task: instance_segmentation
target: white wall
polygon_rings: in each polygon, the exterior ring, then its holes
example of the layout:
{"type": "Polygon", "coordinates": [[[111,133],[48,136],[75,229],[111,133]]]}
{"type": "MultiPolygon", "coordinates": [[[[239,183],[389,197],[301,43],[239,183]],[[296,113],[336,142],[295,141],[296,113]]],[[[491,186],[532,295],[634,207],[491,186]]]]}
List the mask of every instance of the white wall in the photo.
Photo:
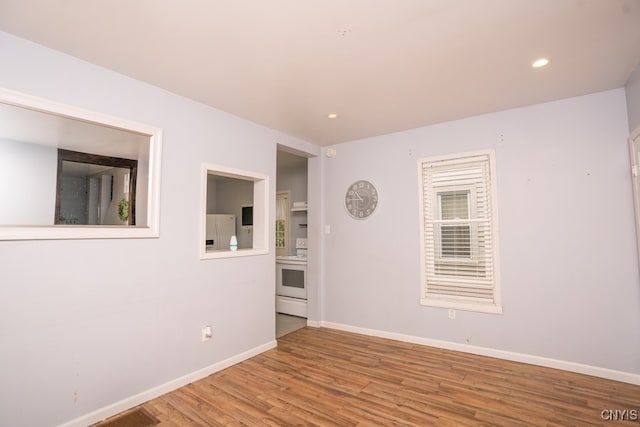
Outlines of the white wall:
{"type": "Polygon", "coordinates": [[[331,234],[324,236],[322,319],[329,323],[502,350],[640,374],[640,294],[627,140],[628,133],[624,89],[617,90],[486,115],[338,145],[336,158],[323,158],[324,223],[331,226],[331,234]],[[420,278],[417,158],[495,148],[496,158],[503,315],[486,314],[458,311],[456,320],[449,320],[445,309],[420,306],[420,278]],[[376,211],[368,220],[351,220],[342,204],[347,186],[358,179],[370,180],[379,190],[380,201],[376,211]]]}
{"type": "Polygon", "coordinates": [[[50,225],[54,223],[56,194],[57,159],[57,152],[54,148],[0,139],[0,224],[25,225],[50,225]]]}
{"type": "MultiPolygon", "coordinates": [[[[291,145],[301,149],[311,145],[131,79],[0,32],[0,87],[159,127],[164,130],[161,190],[160,239],[134,239],[0,242],[0,426],[54,426],[91,413],[256,348],[273,343],[275,335],[274,302],[275,254],[228,259],[200,260],[201,164],[205,162],[267,174],[275,182],[276,144],[291,145]],[[201,343],[201,327],[213,325],[213,341],[201,343]]],[[[275,185],[269,195],[275,200],[275,185]]],[[[273,224],[274,207],[269,212],[273,224]]]]}
{"type": "Polygon", "coordinates": [[[629,131],[631,132],[640,125],[640,64],[638,64],[625,85],[627,101],[629,131]]]}

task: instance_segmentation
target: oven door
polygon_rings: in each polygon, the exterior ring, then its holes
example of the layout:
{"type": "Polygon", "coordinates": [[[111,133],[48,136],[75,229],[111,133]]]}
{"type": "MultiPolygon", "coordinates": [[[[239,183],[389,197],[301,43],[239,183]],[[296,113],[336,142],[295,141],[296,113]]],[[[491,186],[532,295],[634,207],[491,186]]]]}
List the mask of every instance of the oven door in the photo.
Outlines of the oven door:
{"type": "Polygon", "coordinates": [[[276,291],[277,295],[303,299],[307,299],[306,278],[306,265],[298,264],[280,263],[276,263],[276,291]]]}

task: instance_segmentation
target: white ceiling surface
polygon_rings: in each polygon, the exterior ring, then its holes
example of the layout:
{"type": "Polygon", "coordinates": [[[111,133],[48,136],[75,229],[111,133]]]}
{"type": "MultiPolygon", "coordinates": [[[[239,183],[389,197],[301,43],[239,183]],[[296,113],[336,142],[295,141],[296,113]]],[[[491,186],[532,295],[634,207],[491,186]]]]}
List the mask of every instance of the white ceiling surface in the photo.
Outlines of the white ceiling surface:
{"type": "Polygon", "coordinates": [[[622,87],[640,59],[640,0],[157,0],[0,0],[0,29],[100,65],[318,145],[328,145],[525,105],[622,87]],[[544,55],[553,61],[544,69],[533,69],[530,62],[544,55]],[[326,118],[331,111],[340,115],[336,120],[326,118]]]}

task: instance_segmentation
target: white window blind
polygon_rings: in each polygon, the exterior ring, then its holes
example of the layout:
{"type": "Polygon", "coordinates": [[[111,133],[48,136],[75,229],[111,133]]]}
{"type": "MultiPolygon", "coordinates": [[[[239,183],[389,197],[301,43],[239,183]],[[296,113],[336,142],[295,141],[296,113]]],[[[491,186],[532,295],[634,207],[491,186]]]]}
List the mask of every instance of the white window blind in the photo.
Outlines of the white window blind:
{"type": "Polygon", "coordinates": [[[491,312],[501,312],[498,283],[496,224],[493,163],[493,151],[434,159],[420,159],[419,168],[421,195],[422,243],[423,256],[422,303],[428,305],[491,312]]]}

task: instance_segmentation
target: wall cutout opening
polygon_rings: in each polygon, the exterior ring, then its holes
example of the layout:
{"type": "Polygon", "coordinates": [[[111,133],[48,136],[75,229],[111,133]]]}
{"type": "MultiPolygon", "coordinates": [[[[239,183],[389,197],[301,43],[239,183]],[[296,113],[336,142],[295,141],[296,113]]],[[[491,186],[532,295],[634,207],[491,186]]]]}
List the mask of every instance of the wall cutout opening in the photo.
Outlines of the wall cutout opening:
{"type": "Polygon", "coordinates": [[[267,254],[269,246],[268,219],[268,196],[269,180],[267,175],[209,164],[204,164],[202,171],[202,228],[200,244],[201,259],[210,259],[267,254]],[[237,249],[233,248],[237,241],[237,249]]]}
{"type": "Polygon", "coordinates": [[[161,149],[162,129],[70,106],[0,88],[0,227],[0,240],[114,238],[151,238],[159,236],[159,212],[161,149]]]}

